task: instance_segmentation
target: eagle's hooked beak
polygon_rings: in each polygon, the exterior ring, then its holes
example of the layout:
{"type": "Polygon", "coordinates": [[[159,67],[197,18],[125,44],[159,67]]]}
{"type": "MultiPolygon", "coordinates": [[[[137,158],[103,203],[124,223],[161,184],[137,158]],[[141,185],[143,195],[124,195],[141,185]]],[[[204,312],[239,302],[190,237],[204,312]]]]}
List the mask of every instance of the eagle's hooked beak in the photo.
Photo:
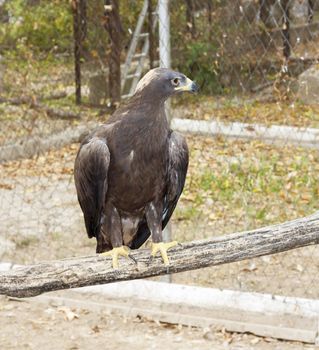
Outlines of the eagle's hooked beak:
{"type": "Polygon", "coordinates": [[[182,85],[175,87],[175,91],[179,91],[183,92],[184,91],[188,91],[194,93],[198,92],[199,89],[197,84],[193,81],[188,78],[187,78],[185,83],[182,85]]]}

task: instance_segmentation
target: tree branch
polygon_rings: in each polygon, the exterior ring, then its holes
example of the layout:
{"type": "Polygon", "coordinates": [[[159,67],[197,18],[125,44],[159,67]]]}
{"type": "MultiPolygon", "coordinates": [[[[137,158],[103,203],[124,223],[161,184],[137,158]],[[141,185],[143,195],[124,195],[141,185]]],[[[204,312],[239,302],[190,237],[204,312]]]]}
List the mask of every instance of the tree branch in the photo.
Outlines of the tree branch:
{"type": "Polygon", "coordinates": [[[121,260],[119,269],[113,270],[110,258],[95,256],[80,257],[41,263],[36,265],[28,266],[6,272],[0,273],[0,294],[18,297],[28,297],[51,291],[128,280],[137,279],[190,270],[248,259],[281,252],[301,247],[319,243],[319,211],[310,216],[281,224],[262,228],[256,230],[233,234],[216,238],[186,243],[168,252],[171,264],[168,271],[158,256],[151,263],[149,259],[149,250],[143,249],[132,252],[132,256],[137,260],[137,264],[130,260],[121,260]]]}

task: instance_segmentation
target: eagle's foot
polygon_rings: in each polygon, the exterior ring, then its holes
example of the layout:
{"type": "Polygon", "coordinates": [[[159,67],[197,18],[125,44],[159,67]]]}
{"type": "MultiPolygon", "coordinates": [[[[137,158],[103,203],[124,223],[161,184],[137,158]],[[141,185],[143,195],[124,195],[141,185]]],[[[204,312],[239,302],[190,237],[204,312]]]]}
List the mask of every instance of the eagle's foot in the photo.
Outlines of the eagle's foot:
{"type": "Polygon", "coordinates": [[[136,260],[132,257],[129,255],[130,251],[130,249],[126,246],[121,246],[119,247],[115,247],[111,250],[100,254],[102,256],[111,256],[112,258],[112,260],[113,268],[116,269],[119,267],[118,261],[118,257],[121,256],[128,258],[132,258],[136,263],[136,260]]]}
{"type": "Polygon", "coordinates": [[[177,241],[171,241],[173,242],[168,242],[166,243],[162,242],[156,243],[152,243],[151,248],[151,259],[155,257],[158,251],[161,255],[165,266],[169,266],[170,263],[167,254],[168,249],[169,249],[179,244],[178,243],[177,241]]]}

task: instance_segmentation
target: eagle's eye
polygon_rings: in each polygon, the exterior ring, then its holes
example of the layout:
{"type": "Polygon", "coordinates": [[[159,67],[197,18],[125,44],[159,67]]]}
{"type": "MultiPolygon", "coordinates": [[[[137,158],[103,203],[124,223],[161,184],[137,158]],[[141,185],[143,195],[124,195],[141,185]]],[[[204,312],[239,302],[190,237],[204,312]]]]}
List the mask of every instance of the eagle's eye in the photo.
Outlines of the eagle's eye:
{"type": "Polygon", "coordinates": [[[173,86],[178,86],[180,82],[180,79],[179,78],[175,78],[171,80],[173,86]]]}

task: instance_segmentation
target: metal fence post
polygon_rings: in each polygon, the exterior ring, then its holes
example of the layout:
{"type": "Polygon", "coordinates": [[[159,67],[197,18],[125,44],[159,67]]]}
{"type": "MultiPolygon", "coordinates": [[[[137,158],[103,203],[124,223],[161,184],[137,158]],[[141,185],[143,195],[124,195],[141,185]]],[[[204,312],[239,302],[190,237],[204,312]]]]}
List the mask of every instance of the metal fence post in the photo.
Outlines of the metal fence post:
{"type": "MultiPolygon", "coordinates": [[[[160,67],[169,68],[171,67],[171,62],[170,39],[170,29],[169,6],[169,0],[159,0],[158,6],[159,26],[159,53],[160,67]]],[[[163,232],[163,241],[170,241],[172,238],[171,226],[170,222],[169,222],[163,232]]],[[[166,111],[169,121],[169,123],[171,119],[170,106],[169,102],[166,102],[166,111]]],[[[161,281],[171,283],[171,276],[167,275],[162,277],[161,281]]]]}
{"type": "Polygon", "coordinates": [[[158,10],[159,22],[159,53],[160,65],[161,67],[170,68],[171,66],[170,43],[170,29],[169,6],[169,0],[159,0],[158,10]]]}

